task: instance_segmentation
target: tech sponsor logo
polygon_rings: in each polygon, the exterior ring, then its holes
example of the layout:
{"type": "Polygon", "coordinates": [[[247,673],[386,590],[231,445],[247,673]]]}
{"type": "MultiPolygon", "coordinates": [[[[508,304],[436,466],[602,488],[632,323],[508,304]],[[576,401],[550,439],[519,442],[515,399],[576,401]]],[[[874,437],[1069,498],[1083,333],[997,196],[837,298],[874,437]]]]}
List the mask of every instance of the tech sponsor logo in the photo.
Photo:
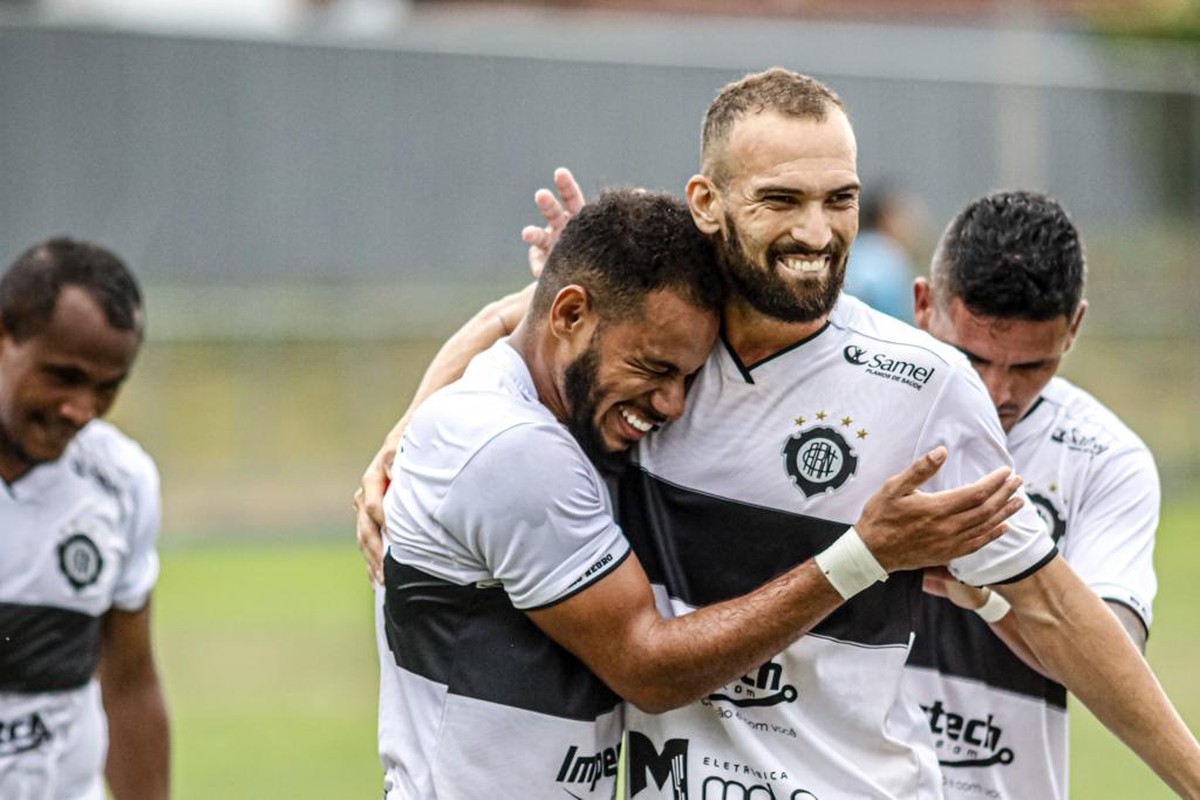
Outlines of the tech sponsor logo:
{"type": "Polygon", "coordinates": [[[793,484],[808,498],[835,491],[845,484],[855,473],[858,465],[858,456],[838,430],[826,425],[820,425],[791,435],[785,442],[781,452],[786,473],[793,484]]]}
{"type": "Polygon", "coordinates": [[[947,710],[941,700],[935,700],[932,704],[920,706],[927,716],[934,739],[935,749],[940,765],[945,768],[966,767],[983,767],[1012,764],[1016,760],[1012,749],[1000,745],[1003,732],[990,713],[984,718],[974,718],[947,710]]]}
{"type": "Polygon", "coordinates": [[[9,720],[0,719],[0,758],[13,756],[36,749],[53,739],[53,736],[41,717],[36,711],[28,715],[9,720]]]}
{"type": "Polygon", "coordinates": [[[1065,533],[1066,521],[1052,501],[1044,495],[1030,491],[1026,493],[1052,537],[1056,545],[1065,533]]]}
{"type": "Polygon", "coordinates": [[[636,731],[629,731],[629,780],[630,798],[636,798],[642,791],[658,797],[669,797],[673,800],[821,800],[817,795],[803,788],[791,789],[777,785],[790,778],[784,769],[766,769],[712,754],[698,756],[699,771],[706,773],[697,790],[689,785],[688,775],[689,739],[668,739],[660,752],[649,737],[636,731]]]}
{"type": "Polygon", "coordinates": [[[794,686],[783,681],[783,666],[777,662],[769,661],[759,667],[755,673],[745,675],[736,682],[725,686],[707,697],[709,701],[728,703],[737,707],[762,707],[794,702],[798,697],[798,691],[794,686]]]}
{"type": "Polygon", "coordinates": [[[618,744],[595,753],[581,752],[577,746],[571,745],[565,754],[555,780],[558,784],[566,784],[563,788],[567,795],[576,798],[581,798],[571,788],[591,793],[595,791],[597,784],[608,779],[615,781],[618,770],[617,766],[620,758],[620,745],[618,744]]]}
{"type": "Polygon", "coordinates": [[[1094,456],[1102,454],[1109,449],[1109,445],[1101,442],[1094,436],[1085,433],[1075,428],[1056,428],[1050,437],[1053,442],[1061,444],[1073,451],[1087,453],[1094,456]]]}
{"type": "Polygon", "coordinates": [[[857,367],[864,367],[867,374],[902,384],[919,391],[926,387],[936,372],[936,368],[900,358],[894,358],[882,352],[873,352],[862,346],[851,344],[843,348],[843,356],[846,362],[857,367]]]}

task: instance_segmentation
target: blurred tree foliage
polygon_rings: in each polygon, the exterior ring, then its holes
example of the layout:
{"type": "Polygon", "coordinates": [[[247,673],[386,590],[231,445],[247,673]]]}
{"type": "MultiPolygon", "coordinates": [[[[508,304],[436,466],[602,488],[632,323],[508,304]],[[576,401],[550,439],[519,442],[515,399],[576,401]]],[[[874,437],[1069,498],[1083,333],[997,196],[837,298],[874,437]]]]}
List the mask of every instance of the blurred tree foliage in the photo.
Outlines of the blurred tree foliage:
{"type": "Polygon", "coordinates": [[[1129,37],[1200,43],[1200,0],[1131,0],[1131,2],[1099,4],[1086,13],[1095,32],[1122,38],[1129,37]]]}

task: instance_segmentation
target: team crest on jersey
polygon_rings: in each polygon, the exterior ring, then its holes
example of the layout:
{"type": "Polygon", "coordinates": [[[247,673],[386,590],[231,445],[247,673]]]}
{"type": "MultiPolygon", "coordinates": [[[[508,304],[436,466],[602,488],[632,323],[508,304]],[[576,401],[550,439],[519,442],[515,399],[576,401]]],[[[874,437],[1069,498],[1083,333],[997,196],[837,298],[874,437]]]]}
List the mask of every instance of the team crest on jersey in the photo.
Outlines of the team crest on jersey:
{"type": "Polygon", "coordinates": [[[785,443],[782,450],[785,470],[794,485],[808,498],[837,490],[855,473],[858,462],[857,456],[840,432],[833,427],[821,425],[791,435],[785,443]]]}
{"type": "Polygon", "coordinates": [[[101,574],[104,562],[100,551],[96,544],[85,533],[75,533],[64,540],[58,547],[59,565],[63,574],[76,590],[81,590],[95,583],[101,574]]]}
{"type": "Polygon", "coordinates": [[[1053,541],[1057,544],[1065,532],[1066,521],[1049,498],[1043,495],[1029,491],[1028,496],[1052,537],[1053,541]]]}

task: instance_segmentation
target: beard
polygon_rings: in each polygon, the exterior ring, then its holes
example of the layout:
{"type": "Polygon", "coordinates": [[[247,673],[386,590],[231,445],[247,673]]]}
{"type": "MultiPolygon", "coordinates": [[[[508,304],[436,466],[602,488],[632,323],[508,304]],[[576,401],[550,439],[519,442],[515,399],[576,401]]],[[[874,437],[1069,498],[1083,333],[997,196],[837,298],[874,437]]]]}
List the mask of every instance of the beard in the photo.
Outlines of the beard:
{"type": "Polygon", "coordinates": [[[609,473],[622,471],[629,460],[627,451],[613,452],[606,447],[596,423],[599,392],[599,351],[593,340],[585,352],[567,367],[564,377],[564,392],[568,407],[567,428],[580,445],[585,454],[600,471],[609,473]]]}
{"type": "Polygon", "coordinates": [[[814,250],[795,243],[789,245],[773,244],[767,249],[763,265],[756,262],[743,250],[733,218],[726,213],[726,236],[718,241],[718,255],[730,288],[758,312],[773,319],[789,323],[802,323],[815,321],[827,315],[836,303],[843,287],[848,248],[836,237],[822,250],[814,250]],[[803,281],[798,285],[779,276],[776,260],[787,255],[827,256],[829,260],[828,277],[803,281]]]}

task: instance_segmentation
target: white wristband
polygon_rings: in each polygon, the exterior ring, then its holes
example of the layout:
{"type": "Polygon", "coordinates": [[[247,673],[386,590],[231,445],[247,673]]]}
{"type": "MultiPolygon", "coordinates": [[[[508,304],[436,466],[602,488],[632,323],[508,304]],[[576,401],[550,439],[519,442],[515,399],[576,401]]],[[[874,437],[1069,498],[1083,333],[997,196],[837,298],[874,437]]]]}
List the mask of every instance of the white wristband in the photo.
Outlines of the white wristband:
{"type": "Polygon", "coordinates": [[[848,599],[876,583],[887,579],[887,573],[880,565],[863,542],[854,527],[851,527],[829,547],[814,557],[816,564],[835,589],[844,599],[848,599]]]}
{"type": "Polygon", "coordinates": [[[1011,609],[1010,603],[998,593],[989,589],[989,595],[984,605],[974,610],[977,615],[990,624],[995,623],[1005,616],[1011,609]]]}

